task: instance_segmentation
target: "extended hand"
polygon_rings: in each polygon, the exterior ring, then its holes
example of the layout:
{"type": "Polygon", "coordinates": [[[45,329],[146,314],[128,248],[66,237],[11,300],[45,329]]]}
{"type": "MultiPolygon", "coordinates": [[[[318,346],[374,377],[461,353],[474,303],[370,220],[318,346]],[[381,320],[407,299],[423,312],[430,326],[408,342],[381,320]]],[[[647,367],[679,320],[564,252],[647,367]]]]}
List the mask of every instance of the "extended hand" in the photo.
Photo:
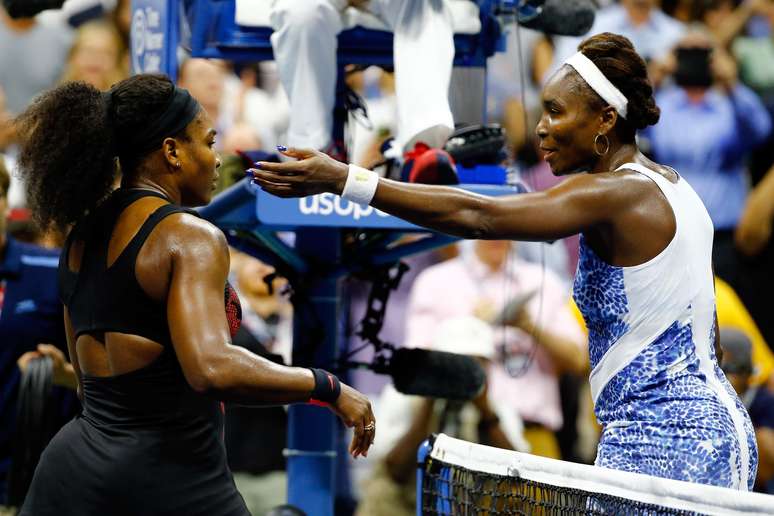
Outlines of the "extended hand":
{"type": "Polygon", "coordinates": [[[258,184],[264,191],[283,198],[294,197],[302,197],[327,192],[339,194],[343,191],[348,172],[348,165],[338,161],[319,151],[308,149],[299,149],[291,148],[286,150],[279,149],[283,154],[298,160],[281,163],[260,162],[256,163],[256,168],[247,170],[248,174],[252,174],[254,183],[258,184]]]}
{"type": "Polygon", "coordinates": [[[367,456],[368,450],[375,438],[375,420],[370,403],[364,395],[345,384],[341,383],[341,392],[338,398],[330,407],[342,420],[347,427],[354,428],[354,434],[349,449],[350,454],[355,458],[360,455],[367,456]]]}

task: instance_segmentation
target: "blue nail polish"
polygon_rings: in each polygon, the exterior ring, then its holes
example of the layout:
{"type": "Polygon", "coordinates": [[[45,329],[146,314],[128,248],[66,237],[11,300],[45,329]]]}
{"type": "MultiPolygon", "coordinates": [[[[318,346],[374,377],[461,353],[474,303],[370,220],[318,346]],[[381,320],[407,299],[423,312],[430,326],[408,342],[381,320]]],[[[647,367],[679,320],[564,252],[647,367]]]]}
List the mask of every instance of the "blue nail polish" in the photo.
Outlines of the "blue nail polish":
{"type": "Polygon", "coordinates": [[[277,145],[277,149],[281,152],[283,152],[287,150],[287,147],[283,145],[277,145]]]}
{"type": "Polygon", "coordinates": [[[252,169],[249,169],[245,171],[245,175],[249,177],[251,177],[253,176],[253,172],[252,169]]]}
{"type": "Polygon", "coordinates": [[[261,168],[261,163],[259,162],[255,162],[254,165],[255,168],[260,170],[262,167],[261,168]]]}

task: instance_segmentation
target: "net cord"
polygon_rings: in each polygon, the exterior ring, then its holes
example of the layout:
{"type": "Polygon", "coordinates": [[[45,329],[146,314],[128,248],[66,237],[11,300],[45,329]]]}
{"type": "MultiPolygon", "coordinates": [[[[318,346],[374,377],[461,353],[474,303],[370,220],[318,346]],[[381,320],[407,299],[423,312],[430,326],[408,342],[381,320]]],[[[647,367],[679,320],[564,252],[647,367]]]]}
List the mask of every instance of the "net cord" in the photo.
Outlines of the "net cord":
{"type": "Polygon", "coordinates": [[[513,451],[504,450],[459,440],[440,433],[434,443],[429,457],[454,465],[496,475],[511,476],[564,488],[603,493],[640,502],[679,510],[710,514],[737,516],[774,515],[774,496],[668,479],[551,459],[513,451]]]}

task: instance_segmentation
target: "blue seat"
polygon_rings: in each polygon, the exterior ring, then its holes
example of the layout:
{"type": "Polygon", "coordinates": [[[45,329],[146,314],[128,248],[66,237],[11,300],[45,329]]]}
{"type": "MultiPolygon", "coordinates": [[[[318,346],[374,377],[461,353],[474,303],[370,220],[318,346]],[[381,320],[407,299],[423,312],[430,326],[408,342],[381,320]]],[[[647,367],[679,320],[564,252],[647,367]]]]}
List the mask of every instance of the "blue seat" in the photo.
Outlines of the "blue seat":
{"type": "MultiPolygon", "coordinates": [[[[188,2],[187,16],[191,29],[191,54],[196,57],[225,59],[238,62],[243,61],[253,62],[273,59],[270,37],[272,32],[271,28],[239,26],[235,22],[235,0],[195,0],[188,2]]],[[[496,11],[513,4],[516,0],[478,0],[482,30],[478,35],[457,34],[454,39],[456,49],[455,66],[485,66],[487,58],[497,50],[501,34],[500,26],[495,17],[496,11]]],[[[393,35],[388,32],[357,27],[342,32],[339,37],[338,54],[342,64],[392,65],[393,35]]]]}

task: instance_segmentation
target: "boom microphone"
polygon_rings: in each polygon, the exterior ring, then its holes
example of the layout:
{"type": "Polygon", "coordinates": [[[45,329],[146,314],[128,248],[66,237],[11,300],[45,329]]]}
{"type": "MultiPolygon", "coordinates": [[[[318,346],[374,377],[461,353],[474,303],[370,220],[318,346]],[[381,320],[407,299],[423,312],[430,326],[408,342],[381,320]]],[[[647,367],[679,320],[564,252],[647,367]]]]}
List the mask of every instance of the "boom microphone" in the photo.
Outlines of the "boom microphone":
{"type": "Polygon", "coordinates": [[[519,13],[528,6],[533,6],[529,16],[519,16],[519,25],[549,34],[568,36],[582,36],[589,32],[595,19],[595,7],[591,0],[527,0],[524,5],[517,9],[519,13]]]}
{"type": "Polygon", "coordinates": [[[426,397],[465,401],[475,398],[482,390],[487,376],[475,358],[466,355],[421,349],[400,348],[394,351],[386,371],[392,377],[396,389],[401,393],[426,397]]]}

